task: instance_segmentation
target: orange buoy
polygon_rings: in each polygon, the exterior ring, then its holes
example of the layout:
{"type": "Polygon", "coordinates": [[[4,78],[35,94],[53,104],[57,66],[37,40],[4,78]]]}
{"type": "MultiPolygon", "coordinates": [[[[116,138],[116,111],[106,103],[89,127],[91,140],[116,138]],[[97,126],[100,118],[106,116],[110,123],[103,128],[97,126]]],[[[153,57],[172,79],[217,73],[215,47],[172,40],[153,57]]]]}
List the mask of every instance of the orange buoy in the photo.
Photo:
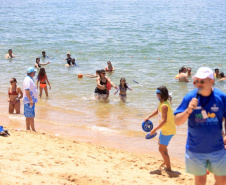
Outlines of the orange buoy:
{"type": "Polygon", "coordinates": [[[83,74],[78,74],[78,78],[83,78],[83,74]]]}

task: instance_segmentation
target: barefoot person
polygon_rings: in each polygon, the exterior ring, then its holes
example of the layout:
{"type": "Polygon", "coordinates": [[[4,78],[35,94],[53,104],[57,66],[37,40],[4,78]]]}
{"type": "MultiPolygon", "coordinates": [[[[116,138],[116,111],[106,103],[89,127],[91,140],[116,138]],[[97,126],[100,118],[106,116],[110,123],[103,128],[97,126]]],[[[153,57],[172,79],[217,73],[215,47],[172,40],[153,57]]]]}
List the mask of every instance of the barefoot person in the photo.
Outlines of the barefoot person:
{"type": "Polygon", "coordinates": [[[31,67],[27,69],[27,75],[24,80],[23,85],[23,89],[24,95],[23,99],[24,107],[24,114],[26,118],[26,129],[28,130],[32,129],[32,131],[35,131],[34,119],[35,115],[35,103],[37,103],[37,98],[38,94],[33,78],[35,75],[35,68],[31,67]]]}
{"type": "Polygon", "coordinates": [[[215,185],[221,185],[226,184],[226,151],[224,147],[223,137],[221,132],[222,130],[222,121],[226,116],[226,94],[220,90],[213,87],[214,83],[214,75],[212,70],[208,67],[200,67],[194,77],[195,81],[195,85],[197,88],[193,90],[186,94],[181,103],[174,113],[175,115],[175,122],[177,126],[184,124],[188,120],[188,133],[186,147],[186,171],[194,175],[195,184],[200,185],[205,185],[207,180],[207,169],[213,173],[216,181],[215,185]]]}
{"type": "Polygon", "coordinates": [[[5,55],[5,58],[8,59],[15,58],[15,56],[12,52],[12,49],[9,49],[8,52],[9,53],[5,55]]]}
{"type": "Polygon", "coordinates": [[[51,86],[47,77],[46,73],[45,68],[41,67],[37,78],[37,90],[38,88],[38,84],[40,83],[39,87],[40,89],[40,93],[39,95],[41,99],[43,89],[44,89],[46,96],[47,97],[48,97],[48,93],[47,84],[48,82],[49,88],[51,91],[51,86]]]}
{"type": "Polygon", "coordinates": [[[20,114],[20,99],[23,98],[23,94],[19,86],[16,85],[17,81],[16,78],[12,78],[11,80],[10,78],[10,84],[11,84],[8,91],[8,95],[9,109],[9,113],[12,114],[13,114],[15,108],[16,111],[16,114],[20,114]]]}
{"type": "Polygon", "coordinates": [[[161,129],[160,135],[159,138],[159,151],[161,154],[164,161],[164,162],[161,166],[165,165],[167,171],[171,171],[171,165],[167,147],[172,137],[175,135],[176,131],[176,127],[175,125],[173,112],[171,108],[170,102],[167,100],[170,98],[169,95],[167,88],[164,86],[159,86],[156,91],[157,97],[160,102],[158,107],[155,111],[145,118],[144,122],[145,121],[154,116],[158,114],[159,114],[159,125],[152,130],[151,129],[150,135],[151,135],[155,134],[157,130],[161,129]]]}

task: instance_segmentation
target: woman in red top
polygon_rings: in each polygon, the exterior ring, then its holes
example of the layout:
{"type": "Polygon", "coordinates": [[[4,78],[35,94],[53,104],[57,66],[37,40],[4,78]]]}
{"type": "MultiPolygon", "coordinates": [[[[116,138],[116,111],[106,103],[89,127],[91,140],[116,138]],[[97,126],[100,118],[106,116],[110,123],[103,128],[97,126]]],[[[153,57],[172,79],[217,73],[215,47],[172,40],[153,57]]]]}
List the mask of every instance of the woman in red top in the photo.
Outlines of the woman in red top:
{"type": "Polygon", "coordinates": [[[47,84],[48,82],[49,88],[51,91],[51,86],[48,80],[46,73],[45,68],[41,67],[37,78],[37,88],[38,90],[38,85],[40,82],[40,93],[39,95],[41,99],[42,94],[42,90],[44,89],[46,96],[47,97],[48,97],[48,93],[47,84]]]}
{"type": "Polygon", "coordinates": [[[111,72],[115,70],[110,61],[108,61],[107,64],[108,66],[105,67],[105,71],[107,72],[111,72]]]}
{"type": "Polygon", "coordinates": [[[16,111],[16,114],[20,114],[20,99],[23,98],[23,94],[19,86],[16,85],[17,81],[15,78],[13,78],[10,80],[10,84],[11,84],[8,91],[8,95],[9,109],[9,113],[12,114],[13,114],[15,108],[16,111]],[[19,95],[20,93],[20,97],[19,95]]]}

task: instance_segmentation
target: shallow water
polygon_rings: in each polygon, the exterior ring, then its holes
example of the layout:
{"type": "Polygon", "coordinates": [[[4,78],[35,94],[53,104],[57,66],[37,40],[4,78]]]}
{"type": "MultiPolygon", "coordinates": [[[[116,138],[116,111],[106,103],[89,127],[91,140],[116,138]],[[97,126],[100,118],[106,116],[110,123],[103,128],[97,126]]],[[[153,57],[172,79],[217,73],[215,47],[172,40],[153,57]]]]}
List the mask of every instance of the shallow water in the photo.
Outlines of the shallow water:
{"type": "MultiPolygon", "coordinates": [[[[124,148],[129,150],[145,152],[158,150],[157,138],[149,141],[144,139],[146,133],[141,130],[141,124],[144,118],[157,108],[158,102],[155,93],[156,86],[166,85],[173,97],[173,107],[174,111],[186,93],[194,88],[191,82],[186,84],[177,82],[174,77],[182,65],[192,67],[193,74],[201,66],[206,65],[213,69],[217,67],[222,71],[226,71],[225,60],[226,62],[225,34],[226,4],[224,0],[210,1],[199,0],[195,1],[143,1],[134,0],[130,1],[105,1],[101,0],[79,1],[68,0],[63,2],[54,0],[46,1],[36,1],[32,0],[24,2],[18,1],[12,2],[7,0],[1,3],[0,8],[0,49],[0,75],[1,79],[0,94],[2,101],[6,101],[8,87],[10,78],[15,77],[21,87],[27,68],[34,65],[36,56],[41,56],[41,51],[45,50],[47,55],[53,58],[45,60],[51,62],[46,68],[47,74],[52,87],[47,100],[44,95],[39,101],[36,107],[36,123],[38,128],[83,140],[124,148]],[[115,90],[111,90],[108,102],[95,100],[93,92],[96,85],[95,79],[85,77],[81,79],[76,78],[79,73],[85,74],[89,73],[94,74],[96,69],[105,68],[109,59],[117,70],[107,74],[117,86],[121,77],[125,77],[129,85],[133,88],[132,92],[128,91],[126,104],[119,101],[118,95],[113,96],[115,90]],[[66,55],[68,50],[76,60],[77,66],[69,68],[64,67],[66,55]],[[5,60],[4,56],[9,48],[12,48],[16,58],[12,60],[5,60]]],[[[177,128],[177,134],[170,144],[169,149],[173,156],[183,159],[186,136],[186,125],[177,128]]],[[[12,120],[7,123],[18,127],[23,127],[24,116],[8,115],[3,102],[1,114],[12,120]]],[[[225,91],[225,82],[216,82],[215,86],[225,91]]],[[[157,125],[157,117],[151,120],[157,125]]]]}

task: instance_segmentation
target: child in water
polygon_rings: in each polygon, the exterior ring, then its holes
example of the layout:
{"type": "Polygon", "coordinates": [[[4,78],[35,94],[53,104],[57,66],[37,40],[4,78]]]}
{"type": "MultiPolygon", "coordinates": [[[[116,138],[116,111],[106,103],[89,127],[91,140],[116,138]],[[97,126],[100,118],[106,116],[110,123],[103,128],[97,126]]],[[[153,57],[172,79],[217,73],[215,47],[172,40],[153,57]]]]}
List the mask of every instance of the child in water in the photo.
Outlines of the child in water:
{"type": "Polygon", "coordinates": [[[125,102],[127,94],[126,93],[126,92],[128,88],[131,92],[132,90],[128,85],[126,82],[126,79],[125,78],[121,78],[120,80],[120,84],[117,89],[115,93],[114,94],[114,95],[117,94],[118,91],[120,91],[119,95],[121,100],[124,102],[125,102]]]}
{"type": "Polygon", "coordinates": [[[171,167],[170,160],[167,147],[171,139],[174,135],[176,132],[176,127],[175,125],[173,112],[170,105],[170,102],[168,101],[169,97],[168,91],[166,87],[164,86],[159,86],[156,91],[157,97],[159,101],[159,105],[157,109],[152,113],[148,116],[146,117],[144,121],[145,121],[158,114],[159,114],[159,125],[151,130],[150,135],[151,135],[155,134],[157,130],[161,128],[161,131],[159,137],[159,151],[161,154],[164,161],[164,163],[159,167],[163,167],[161,166],[166,165],[166,169],[167,171],[171,171],[171,167]]]}
{"type": "Polygon", "coordinates": [[[42,90],[44,89],[46,96],[47,97],[48,97],[48,93],[47,84],[48,82],[49,88],[51,91],[51,86],[48,80],[46,73],[45,68],[41,67],[37,78],[37,88],[38,90],[38,85],[40,82],[40,92],[39,96],[41,97],[42,95],[42,90]]]}

